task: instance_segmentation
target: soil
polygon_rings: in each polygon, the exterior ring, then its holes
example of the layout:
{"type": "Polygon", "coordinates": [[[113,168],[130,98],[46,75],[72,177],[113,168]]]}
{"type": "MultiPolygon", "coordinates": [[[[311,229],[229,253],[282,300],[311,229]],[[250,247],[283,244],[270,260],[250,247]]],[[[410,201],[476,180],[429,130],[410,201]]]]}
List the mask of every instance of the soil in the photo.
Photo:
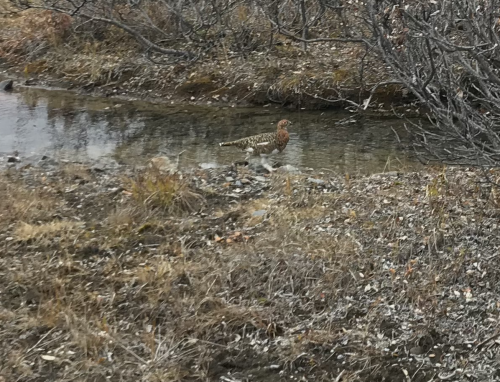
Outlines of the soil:
{"type": "Polygon", "coordinates": [[[495,380],[499,369],[497,326],[500,306],[498,299],[499,195],[486,179],[497,181],[500,173],[461,168],[427,168],[419,172],[401,173],[395,172],[356,177],[315,174],[292,174],[281,170],[269,175],[257,174],[243,166],[178,173],[170,169],[99,168],[73,163],[28,166],[12,163],[0,174],[0,244],[0,342],[0,375],[6,381],[107,381],[269,381],[273,380],[366,381],[495,380]]]}

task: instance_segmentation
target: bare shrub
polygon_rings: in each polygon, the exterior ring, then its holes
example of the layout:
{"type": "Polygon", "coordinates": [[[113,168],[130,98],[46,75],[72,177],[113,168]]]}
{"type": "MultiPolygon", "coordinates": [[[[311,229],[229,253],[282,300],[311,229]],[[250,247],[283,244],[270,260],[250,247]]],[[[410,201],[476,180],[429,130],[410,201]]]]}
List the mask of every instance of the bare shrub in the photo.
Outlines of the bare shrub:
{"type": "Polygon", "coordinates": [[[369,20],[380,54],[389,66],[393,76],[403,83],[415,96],[428,112],[432,128],[410,124],[409,129],[414,138],[414,149],[427,159],[463,164],[496,165],[500,162],[500,73],[499,1],[494,0],[454,1],[369,1],[369,20]]]}

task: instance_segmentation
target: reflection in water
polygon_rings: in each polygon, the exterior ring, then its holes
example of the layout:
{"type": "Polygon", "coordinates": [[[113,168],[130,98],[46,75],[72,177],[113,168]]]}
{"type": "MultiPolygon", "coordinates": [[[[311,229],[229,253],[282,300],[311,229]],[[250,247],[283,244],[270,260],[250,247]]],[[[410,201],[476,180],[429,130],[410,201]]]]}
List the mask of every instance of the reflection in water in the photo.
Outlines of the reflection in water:
{"type": "Polygon", "coordinates": [[[176,155],[182,151],[181,166],[194,166],[201,163],[228,164],[245,156],[233,147],[219,148],[218,142],[236,139],[274,129],[277,121],[283,118],[291,119],[293,123],[290,129],[290,141],[279,162],[299,167],[322,168],[342,172],[379,172],[385,169],[388,159],[397,164],[396,168],[413,164],[399,149],[391,127],[401,131],[401,120],[373,120],[346,124],[338,123],[349,116],[335,112],[291,112],[279,109],[259,108],[171,107],[140,102],[133,102],[78,96],[68,92],[50,91],[35,89],[22,89],[13,93],[0,93],[0,154],[18,150],[22,155],[41,154],[79,160],[95,160],[108,155],[121,162],[141,164],[154,155],[176,155]]]}

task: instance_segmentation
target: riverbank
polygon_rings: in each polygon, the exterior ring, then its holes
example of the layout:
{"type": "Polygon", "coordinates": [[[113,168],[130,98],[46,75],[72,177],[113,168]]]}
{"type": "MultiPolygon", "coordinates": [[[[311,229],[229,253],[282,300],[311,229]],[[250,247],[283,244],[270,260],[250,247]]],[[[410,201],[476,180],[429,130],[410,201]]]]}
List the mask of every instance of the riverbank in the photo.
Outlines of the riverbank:
{"type": "Polygon", "coordinates": [[[307,51],[303,51],[300,43],[284,36],[276,35],[273,49],[260,49],[242,54],[231,53],[224,49],[201,55],[194,61],[146,59],[143,49],[132,39],[121,31],[112,28],[103,32],[99,38],[89,38],[86,34],[70,33],[58,30],[64,15],[53,15],[47,11],[30,10],[17,14],[12,14],[1,19],[0,58],[8,75],[27,85],[70,89],[86,94],[180,104],[235,106],[259,106],[276,104],[287,108],[307,110],[355,108],[370,97],[372,104],[368,111],[376,114],[391,115],[391,107],[413,109],[412,100],[401,86],[392,84],[374,88],[376,84],[390,79],[382,62],[360,44],[346,44],[329,42],[310,44],[307,51]]]}
{"type": "MultiPolygon", "coordinates": [[[[245,168],[197,169],[185,174],[165,174],[156,169],[95,168],[69,163],[5,170],[0,176],[1,296],[1,356],[4,360],[0,374],[6,380],[40,381],[87,380],[161,381],[238,380],[383,381],[447,379],[490,379],[500,367],[494,354],[497,345],[494,327],[499,317],[498,194],[483,184],[484,174],[473,169],[427,168],[419,172],[380,174],[356,177],[326,175],[322,173],[257,175],[245,168]]],[[[488,173],[496,181],[498,172],[488,173]]]]}
{"type": "MultiPolygon", "coordinates": [[[[355,104],[361,105],[363,101],[371,96],[370,89],[363,89],[358,85],[336,83],[336,71],[326,71],[322,70],[291,74],[295,66],[300,65],[297,61],[286,68],[275,69],[266,67],[267,61],[252,63],[252,73],[243,77],[237,73],[249,64],[245,61],[240,63],[243,68],[234,68],[239,65],[219,66],[201,74],[197,70],[207,67],[207,62],[199,62],[196,69],[183,68],[181,75],[172,67],[168,68],[147,63],[138,63],[142,60],[138,56],[135,61],[135,77],[110,82],[102,79],[91,79],[91,73],[83,72],[78,74],[61,73],[58,67],[63,64],[68,65],[67,54],[60,56],[54,55],[47,58],[51,61],[49,68],[45,59],[40,62],[25,61],[20,57],[1,63],[0,67],[4,72],[2,77],[16,80],[17,85],[68,90],[83,94],[129,100],[142,100],[154,103],[163,103],[172,105],[223,106],[241,107],[277,105],[288,109],[317,110],[356,108],[355,104]],[[226,76],[228,72],[234,80],[228,80],[226,76]],[[36,67],[41,65],[42,69],[36,67]]],[[[373,106],[366,110],[366,114],[383,117],[394,116],[391,106],[399,110],[405,109],[415,115],[416,107],[412,104],[413,100],[400,86],[386,85],[377,89],[371,99],[373,106]]],[[[112,71],[121,71],[120,66],[132,64],[121,59],[110,63],[106,62],[109,57],[103,53],[102,66],[112,71]]],[[[80,57],[73,57],[75,69],[81,70],[80,57]]],[[[339,69],[341,74],[353,73],[352,69],[339,69]]],[[[87,57],[88,62],[92,62],[95,58],[87,57]]]]}

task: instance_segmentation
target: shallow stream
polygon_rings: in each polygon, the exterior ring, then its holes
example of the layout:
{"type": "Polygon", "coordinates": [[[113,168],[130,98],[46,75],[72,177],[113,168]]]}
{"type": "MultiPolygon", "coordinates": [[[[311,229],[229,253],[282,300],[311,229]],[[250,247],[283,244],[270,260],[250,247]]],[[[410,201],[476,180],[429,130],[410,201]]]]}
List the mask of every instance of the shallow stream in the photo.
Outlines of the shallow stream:
{"type": "Polygon", "coordinates": [[[120,163],[143,164],[152,156],[165,155],[175,158],[178,153],[183,152],[180,158],[180,167],[225,165],[244,158],[243,154],[233,147],[219,147],[218,142],[236,139],[250,135],[274,130],[278,120],[286,118],[293,122],[290,130],[290,142],[278,161],[303,169],[310,168],[352,173],[370,173],[412,168],[418,165],[402,151],[392,130],[403,132],[403,121],[395,119],[365,119],[356,120],[352,114],[329,111],[288,111],[273,105],[257,108],[246,108],[186,106],[185,107],[162,105],[139,101],[126,101],[77,95],[72,92],[19,87],[12,93],[0,93],[0,155],[10,154],[16,150],[24,157],[43,155],[71,160],[94,161],[112,159],[120,163]]]}

